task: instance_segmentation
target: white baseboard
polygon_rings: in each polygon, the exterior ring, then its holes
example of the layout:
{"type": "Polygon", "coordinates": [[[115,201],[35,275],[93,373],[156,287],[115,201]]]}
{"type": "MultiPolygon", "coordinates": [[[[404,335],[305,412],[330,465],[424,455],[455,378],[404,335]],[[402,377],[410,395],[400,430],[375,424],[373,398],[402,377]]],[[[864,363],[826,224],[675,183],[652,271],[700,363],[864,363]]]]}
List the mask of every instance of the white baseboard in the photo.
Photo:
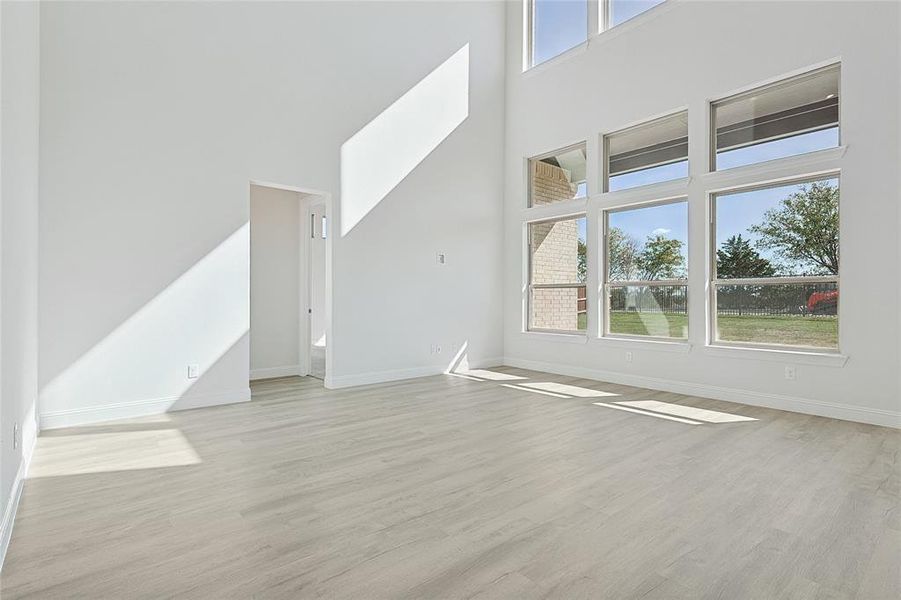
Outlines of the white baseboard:
{"type": "Polygon", "coordinates": [[[107,421],[154,415],[174,411],[245,402],[251,399],[250,387],[226,391],[202,394],[191,394],[184,397],[170,397],[79,408],[59,411],[45,412],[40,415],[40,426],[42,430],[91,424],[107,421]]]}
{"type": "Polygon", "coordinates": [[[14,480],[9,499],[4,511],[2,521],[0,521],[0,573],[1,573],[11,538],[16,515],[36,442],[36,435],[31,435],[29,441],[23,436],[23,447],[24,451],[14,480]]]}
{"type": "Polygon", "coordinates": [[[286,365],[286,366],[252,369],[250,371],[250,379],[251,381],[255,380],[282,377],[295,376],[300,376],[302,373],[300,365],[286,365]]]}
{"type": "Polygon", "coordinates": [[[671,392],[793,412],[896,428],[901,428],[901,412],[826,402],[796,397],[658,378],[599,370],[562,364],[506,357],[503,364],[515,367],[544,372],[596,380],[662,391],[671,392]]]}
{"type": "MultiPolygon", "coordinates": [[[[447,372],[447,365],[431,365],[421,367],[373,372],[358,374],[338,376],[326,376],[325,387],[329,389],[336,389],[402,380],[439,375],[447,372]]],[[[503,364],[503,358],[496,358],[492,359],[470,360],[470,368],[489,368],[503,364]]]]}

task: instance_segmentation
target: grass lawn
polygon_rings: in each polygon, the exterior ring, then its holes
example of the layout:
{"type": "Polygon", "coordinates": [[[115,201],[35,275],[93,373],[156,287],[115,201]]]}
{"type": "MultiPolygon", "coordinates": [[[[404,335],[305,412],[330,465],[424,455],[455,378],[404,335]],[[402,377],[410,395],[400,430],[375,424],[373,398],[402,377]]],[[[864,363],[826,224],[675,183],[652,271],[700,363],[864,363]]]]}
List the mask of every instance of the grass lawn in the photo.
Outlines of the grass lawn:
{"type": "MultiPolygon", "coordinates": [[[[836,317],[774,316],[720,316],[718,319],[719,339],[723,341],[735,341],[808,346],[828,348],[836,348],[838,340],[838,322],[836,317]]],[[[610,329],[611,333],[620,334],[683,338],[687,336],[688,316],[681,314],[659,313],[615,312],[611,314],[610,329]]],[[[584,328],[583,319],[584,315],[580,315],[579,328],[584,328]]]]}

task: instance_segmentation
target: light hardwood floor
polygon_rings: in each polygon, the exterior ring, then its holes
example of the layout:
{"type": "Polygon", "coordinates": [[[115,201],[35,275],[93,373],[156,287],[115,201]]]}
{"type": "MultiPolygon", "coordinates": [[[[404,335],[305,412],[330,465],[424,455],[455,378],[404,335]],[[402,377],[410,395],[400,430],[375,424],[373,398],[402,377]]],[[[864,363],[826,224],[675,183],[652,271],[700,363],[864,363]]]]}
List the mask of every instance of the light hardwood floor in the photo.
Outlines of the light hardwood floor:
{"type": "Polygon", "coordinates": [[[901,528],[899,454],[901,435],[895,430],[501,367],[491,371],[525,379],[485,380],[492,373],[434,377],[339,391],[325,391],[317,379],[290,378],[254,383],[252,403],[48,432],[40,437],[2,577],[2,598],[497,598],[844,598],[895,599],[901,597],[901,528]],[[651,400],[757,419],[710,424],[713,415],[648,404],[697,425],[597,405],[651,400]],[[554,381],[584,389],[541,386],[544,394],[514,386],[554,381]],[[589,389],[617,395],[593,396],[589,389]]]}

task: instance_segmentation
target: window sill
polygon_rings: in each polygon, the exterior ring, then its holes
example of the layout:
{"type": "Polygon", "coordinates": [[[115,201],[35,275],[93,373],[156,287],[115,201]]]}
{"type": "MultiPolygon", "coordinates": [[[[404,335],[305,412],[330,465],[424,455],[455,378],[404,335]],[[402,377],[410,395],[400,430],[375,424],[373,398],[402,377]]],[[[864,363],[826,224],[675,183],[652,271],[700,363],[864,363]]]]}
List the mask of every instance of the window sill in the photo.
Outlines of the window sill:
{"type": "Polygon", "coordinates": [[[569,333],[549,331],[524,331],[520,334],[525,338],[538,341],[553,342],[560,342],[580,344],[586,344],[588,340],[587,334],[583,333],[569,333]]]}
{"type": "Polygon", "coordinates": [[[847,151],[847,146],[836,147],[727,169],[705,173],[698,177],[708,186],[715,186],[719,188],[740,187],[749,183],[762,184],[775,183],[783,179],[796,179],[804,176],[835,171],[839,169],[839,161],[847,151]]]}
{"type": "Polygon", "coordinates": [[[692,348],[692,344],[686,341],[672,341],[660,339],[643,339],[631,337],[605,336],[592,339],[592,343],[601,346],[666,352],[687,353],[691,352],[692,348]]]}
{"type": "Polygon", "coordinates": [[[797,350],[786,350],[767,348],[755,348],[744,346],[732,346],[713,344],[704,347],[704,354],[712,356],[717,356],[747,360],[763,360],[767,361],[839,368],[844,367],[848,360],[848,356],[837,353],[797,350]]]}
{"type": "Polygon", "coordinates": [[[565,61],[574,56],[584,53],[587,49],[590,41],[587,38],[586,41],[581,42],[577,45],[555,56],[535,65],[526,68],[522,73],[525,78],[533,76],[546,70],[557,64],[565,61]]]}
{"type": "Polygon", "coordinates": [[[602,209],[616,208],[622,206],[654,202],[684,197],[688,196],[688,188],[692,177],[687,177],[673,180],[643,185],[625,189],[601,193],[591,196],[591,201],[602,209]]]}

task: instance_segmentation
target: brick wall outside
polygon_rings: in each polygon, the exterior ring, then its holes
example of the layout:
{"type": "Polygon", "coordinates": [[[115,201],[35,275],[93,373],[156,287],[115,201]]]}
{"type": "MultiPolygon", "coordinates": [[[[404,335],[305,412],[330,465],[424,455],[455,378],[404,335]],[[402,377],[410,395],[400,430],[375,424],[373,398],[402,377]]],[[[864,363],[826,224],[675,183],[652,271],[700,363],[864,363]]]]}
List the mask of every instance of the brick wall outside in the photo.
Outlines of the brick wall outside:
{"type": "MultiPolygon", "coordinates": [[[[561,283],[574,283],[578,281],[578,227],[575,219],[550,223],[538,223],[530,226],[532,283],[538,284],[561,283]]],[[[578,302],[578,290],[574,288],[555,289],[533,289],[530,303],[531,327],[541,329],[576,330],[578,326],[577,306],[578,302]]],[[[532,202],[535,206],[571,199],[575,195],[576,186],[570,182],[568,172],[561,168],[534,160],[531,166],[532,202]]]]}

